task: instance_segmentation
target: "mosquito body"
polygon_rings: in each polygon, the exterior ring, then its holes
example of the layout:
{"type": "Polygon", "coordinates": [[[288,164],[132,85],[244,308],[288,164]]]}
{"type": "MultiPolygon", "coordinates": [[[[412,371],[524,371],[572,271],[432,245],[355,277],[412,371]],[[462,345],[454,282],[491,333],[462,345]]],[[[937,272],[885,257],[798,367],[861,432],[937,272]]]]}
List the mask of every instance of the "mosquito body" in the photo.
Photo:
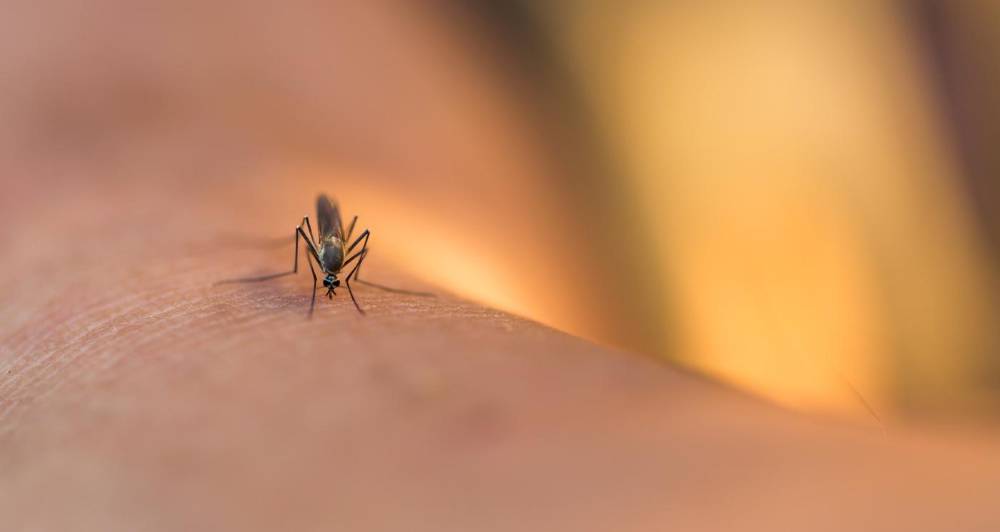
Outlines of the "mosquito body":
{"type": "Polygon", "coordinates": [[[371,232],[366,229],[352,241],[351,240],[358,216],[354,216],[345,234],[339,210],[336,204],[322,193],[316,199],[316,217],[318,232],[314,236],[312,225],[308,216],[304,216],[301,223],[295,228],[295,247],[292,271],[256,277],[227,280],[219,283],[258,282],[298,273],[298,269],[300,240],[304,241],[306,260],[313,278],[313,291],[309,311],[309,317],[313,314],[318,287],[319,277],[313,263],[318,267],[323,277],[322,283],[327,290],[326,294],[330,300],[341,285],[339,277],[345,269],[351,268],[343,280],[353,303],[361,314],[365,313],[357,301],[351,287],[351,280],[361,281],[357,278],[368,251],[368,240],[371,232]]]}

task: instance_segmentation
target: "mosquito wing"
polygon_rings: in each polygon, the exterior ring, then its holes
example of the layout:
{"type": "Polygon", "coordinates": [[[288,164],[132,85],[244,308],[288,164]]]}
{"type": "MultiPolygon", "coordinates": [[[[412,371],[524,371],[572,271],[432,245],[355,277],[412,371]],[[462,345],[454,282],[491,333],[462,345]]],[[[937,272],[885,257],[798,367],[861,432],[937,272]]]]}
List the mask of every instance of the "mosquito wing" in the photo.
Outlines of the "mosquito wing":
{"type": "Polygon", "coordinates": [[[337,204],[331,201],[325,194],[320,194],[317,199],[316,209],[317,213],[317,221],[320,241],[323,241],[332,236],[343,241],[343,232],[340,214],[337,204]]]}

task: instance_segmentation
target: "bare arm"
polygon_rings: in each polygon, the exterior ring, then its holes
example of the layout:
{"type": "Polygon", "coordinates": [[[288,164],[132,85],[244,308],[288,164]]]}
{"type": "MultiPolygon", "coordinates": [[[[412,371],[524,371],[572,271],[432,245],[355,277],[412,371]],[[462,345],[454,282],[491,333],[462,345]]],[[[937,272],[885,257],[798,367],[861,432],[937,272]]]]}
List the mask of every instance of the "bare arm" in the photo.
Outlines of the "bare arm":
{"type": "MultiPolygon", "coordinates": [[[[309,298],[308,281],[293,276],[265,284],[210,286],[218,278],[286,265],[287,250],[204,245],[198,228],[225,225],[226,194],[205,193],[206,205],[148,235],[127,227],[135,212],[157,213],[183,201],[182,195],[138,193],[118,209],[103,209],[99,200],[120,184],[93,182],[88,191],[23,190],[4,215],[9,246],[0,277],[5,301],[0,336],[0,528],[102,530],[242,529],[585,530],[726,527],[737,520],[743,529],[895,527],[910,530],[981,524],[992,518],[997,464],[940,446],[883,439],[880,433],[797,416],[657,363],[599,347],[509,315],[445,297],[424,298],[358,288],[370,315],[359,316],[347,298],[323,299],[312,321],[303,319],[309,298]],[[82,228],[63,246],[40,246],[59,226],[82,228]],[[51,264],[74,264],[69,270],[52,270],[51,264]]],[[[415,283],[374,261],[371,275],[411,287],[415,283]]],[[[263,204],[255,206],[261,219],[279,218],[263,204]]]]}
{"type": "MultiPolygon", "coordinates": [[[[475,219],[483,204],[466,198],[542,199],[545,170],[526,155],[534,145],[505,108],[486,105],[504,85],[461,71],[481,59],[457,57],[476,46],[454,45],[413,2],[342,2],[322,12],[302,3],[234,16],[229,5],[209,2],[199,11],[162,3],[169,16],[153,17],[122,2],[101,10],[57,4],[0,16],[0,63],[8,73],[0,100],[0,397],[0,530],[217,530],[596,531],[619,530],[996,530],[996,450],[881,432],[793,414],[663,364],[595,345],[489,308],[448,297],[424,298],[355,286],[368,315],[360,317],[348,297],[319,298],[313,320],[307,320],[312,279],[301,275],[245,285],[211,286],[218,280],[284,271],[291,246],[254,246],[226,236],[279,237],[295,226],[318,192],[367,191],[362,223],[376,234],[363,278],[398,287],[446,293],[447,286],[425,287],[386,258],[411,235],[375,230],[393,216],[396,228],[450,228],[454,219],[469,226],[462,245],[534,245],[551,268],[524,278],[535,294],[563,281],[551,233],[513,244],[507,235],[545,227],[544,218],[505,213],[475,219]],[[272,161],[310,160],[318,154],[350,168],[405,177],[376,183],[353,172],[267,172],[272,161]],[[442,224],[424,224],[388,204],[379,191],[402,188],[410,182],[403,206],[433,199],[442,224]],[[441,180],[414,182],[413,167],[441,180]],[[473,176],[471,192],[452,183],[473,176]]],[[[553,206],[539,200],[523,208],[541,214],[553,206]]]]}

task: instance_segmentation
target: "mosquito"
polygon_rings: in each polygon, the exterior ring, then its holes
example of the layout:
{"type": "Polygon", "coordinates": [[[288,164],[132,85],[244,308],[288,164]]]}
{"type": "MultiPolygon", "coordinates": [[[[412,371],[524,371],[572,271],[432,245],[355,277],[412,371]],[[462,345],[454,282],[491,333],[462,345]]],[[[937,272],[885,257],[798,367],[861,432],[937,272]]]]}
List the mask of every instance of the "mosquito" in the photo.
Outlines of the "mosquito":
{"type": "Polygon", "coordinates": [[[313,276],[313,290],[308,316],[311,317],[314,311],[319,278],[313,265],[314,261],[323,274],[323,286],[327,289],[326,296],[332,299],[336,289],[341,286],[341,280],[337,278],[348,266],[353,265],[350,271],[343,279],[352,301],[360,314],[366,314],[358,302],[351,287],[351,280],[362,282],[358,277],[362,265],[368,253],[368,242],[371,233],[367,228],[349,245],[358,217],[354,216],[345,234],[341,216],[337,204],[324,194],[320,194],[316,201],[316,218],[319,231],[315,236],[308,215],[304,216],[301,223],[295,228],[295,248],[292,271],[254,277],[233,279],[221,281],[215,284],[237,283],[265,281],[297,273],[299,258],[299,240],[305,241],[306,261],[313,276]]]}

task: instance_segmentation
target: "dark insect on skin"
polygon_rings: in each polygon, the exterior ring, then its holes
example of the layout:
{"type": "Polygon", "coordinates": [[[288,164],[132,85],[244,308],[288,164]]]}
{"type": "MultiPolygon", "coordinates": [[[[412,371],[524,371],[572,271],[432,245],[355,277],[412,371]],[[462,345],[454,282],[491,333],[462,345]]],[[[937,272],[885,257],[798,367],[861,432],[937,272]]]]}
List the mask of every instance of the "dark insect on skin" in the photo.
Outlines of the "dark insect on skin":
{"type": "MultiPolygon", "coordinates": [[[[352,301],[360,314],[366,314],[358,303],[351,287],[351,281],[365,282],[358,279],[360,268],[367,256],[370,231],[366,228],[348,247],[346,243],[351,239],[357,220],[357,216],[353,217],[345,235],[338,206],[322,193],[316,203],[318,233],[313,237],[313,230],[308,216],[304,216],[301,223],[295,228],[295,251],[292,271],[256,277],[233,279],[219,282],[218,284],[263,281],[298,273],[299,240],[305,240],[307,263],[313,276],[313,291],[309,311],[309,317],[313,315],[319,278],[313,265],[314,261],[323,274],[323,286],[327,288],[326,294],[331,300],[335,293],[335,289],[341,286],[341,281],[338,277],[344,269],[352,265],[351,270],[343,279],[352,301]]],[[[365,283],[381,287],[373,283],[365,283]]]]}

